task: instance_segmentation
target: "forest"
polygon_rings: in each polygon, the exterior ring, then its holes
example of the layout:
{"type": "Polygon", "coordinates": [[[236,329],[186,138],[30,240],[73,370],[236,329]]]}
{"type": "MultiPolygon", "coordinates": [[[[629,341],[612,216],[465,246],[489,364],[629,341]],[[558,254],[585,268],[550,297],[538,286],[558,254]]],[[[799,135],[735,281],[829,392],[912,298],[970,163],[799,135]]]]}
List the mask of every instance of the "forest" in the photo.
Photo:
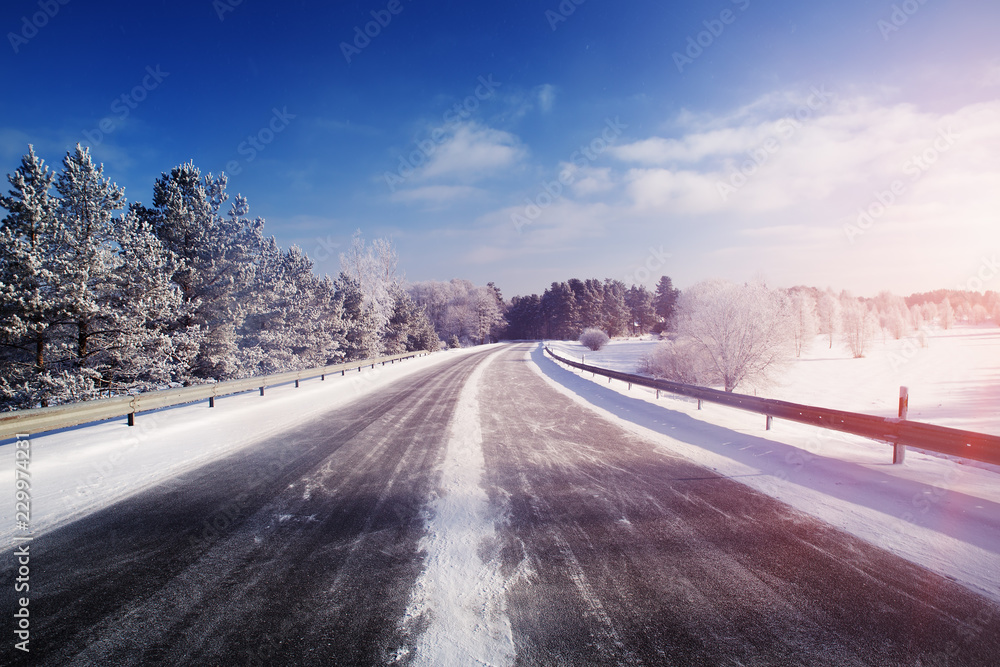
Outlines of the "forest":
{"type": "Polygon", "coordinates": [[[179,165],[155,181],[151,206],[126,201],[124,192],[92,160],[88,149],[76,145],[55,173],[29,148],[16,172],[7,176],[11,188],[0,204],[8,212],[0,224],[0,408],[9,410],[90,399],[106,395],[246,377],[407,351],[439,349],[439,342],[431,324],[396,275],[397,255],[386,239],[366,244],[359,233],[341,260],[341,273],[335,278],[315,275],[312,261],[297,247],[281,250],[273,237],[264,236],[264,219],[249,217],[249,202],[239,194],[230,201],[225,175],[204,175],[191,163],[179,165]]]}

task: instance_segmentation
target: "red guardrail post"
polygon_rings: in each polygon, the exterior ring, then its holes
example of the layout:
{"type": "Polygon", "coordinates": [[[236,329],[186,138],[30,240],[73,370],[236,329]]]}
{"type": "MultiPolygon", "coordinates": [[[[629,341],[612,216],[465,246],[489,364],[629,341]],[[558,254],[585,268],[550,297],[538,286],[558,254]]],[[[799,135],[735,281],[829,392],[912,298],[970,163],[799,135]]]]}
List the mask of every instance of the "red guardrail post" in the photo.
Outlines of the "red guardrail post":
{"type": "MultiPolygon", "coordinates": [[[[902,385],[900,389],[898,415],[899,419],[906,419],[908,412],[908,388],[902,385]]],[[[905,444],[896,441],[893,445],[893,464],[903,464],[905,459],[905,444]]]]}

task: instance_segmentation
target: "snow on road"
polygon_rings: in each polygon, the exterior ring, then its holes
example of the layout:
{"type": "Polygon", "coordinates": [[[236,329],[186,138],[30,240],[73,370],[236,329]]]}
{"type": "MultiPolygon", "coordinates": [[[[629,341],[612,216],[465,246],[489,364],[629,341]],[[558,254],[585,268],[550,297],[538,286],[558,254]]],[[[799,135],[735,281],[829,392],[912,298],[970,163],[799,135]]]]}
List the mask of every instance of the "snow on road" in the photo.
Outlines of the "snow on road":
{"type": "MultiPolygon", "coordinates": [[[[905,465],[891,465],[891,446],[859,437],[775,419],[773,431],[764,431],[764,417],[710,403],[699,411],[692,400],[665,395],[657,400],[653,391],[597,377],[560,366],[538,349],[530,354],[539,372],[557,389],[606,417],[670,450],[776,498],[900,556],[960,582],[972,589],[1000,601],[1000,468],[909,450],[905,465]]],[[[940,411],[933,423],[998,432],[1000,423],[983,404],[965,410],[953,401],[969,395],[988,396],[997,389],[990,381],[1000,370],[1000,330],[980,331],[942,332],[914,357],[927,374],[905,378],[940,411]],[[954,405],[956,418],[944,418],[941,410],[954,405]]],[[[828,362],[840,372],[824,371],[823,391],[814,388],[809,361],[791,369],[776,397],[796,401],[796,387],[803,387],[800,402],[888,415],[891,396],[878,406],[876,392],[897,381],[900,373],[916,373],[905,366],[894,367],[890,355],[897,351],[894,345],[876,349],[860,366],[860,376],[844,369],[837,359],[828,362]]],[[[651,349],[652,342],[620,341],[595,354],[576,343],[558,342],[552,346],[574,358],[585,356],[588,363],[633,373],[640,355],[651,349]]],[[[911,418],[917,418],[911,401],[911,418]]]]}
{"type": "Polygon", "coordinates": [[[415,585],[405,621],[408,626],[419,626],[422,621],[428,623],[417,644],[413,665],[458,666],[477,664],[496,666],[513,664],[515,653],[510,622],[506,614],[505,582],[495,550],[498,541],[488,497],[482,485],[485,463],[482,447],[483,439],[479,415],[480,382],[486,366],[498,355],[498,351],[479,364],[462,390],[451,425],[438,496],[431,503],[426,535],[421,542],[427,554],[425,570],[415,585]]]}
{"type": "MultiPolygon", "coordinates": [[[[479,347],[443,352],[351,373],[304,381],[298,390],[291,384],[268,388],[263,398],[256,391],[216,399],[216,408],[208,408],[206,401],[137,415],[135,427],[128,427],[122,418],[34,435],[30,438],[31,506],[31,527],[36,536],[105,507],[152,486],[223,457],[264,438],[278,434],[317,415],[384,388],[396,380],[461,355],[483,350],[479,347]]],[[[10,544],[15,531],[13,502],[0,507],[0,544],[10,544]]],[[[0,479],[14,480],[14,439],[0,444],[0,479]]]]}

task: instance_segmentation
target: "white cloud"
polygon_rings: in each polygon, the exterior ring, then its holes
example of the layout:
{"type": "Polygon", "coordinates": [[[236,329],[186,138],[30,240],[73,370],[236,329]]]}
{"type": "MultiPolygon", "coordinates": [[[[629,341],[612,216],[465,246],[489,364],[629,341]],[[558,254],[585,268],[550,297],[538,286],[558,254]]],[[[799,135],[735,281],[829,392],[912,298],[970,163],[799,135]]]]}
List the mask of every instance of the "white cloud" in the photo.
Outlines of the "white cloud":
{"type": "Polygon", "coordinates": [[[442,204],[461,199],[467,199],[482,193],[481,189],[472,186],[452,185],[431,185],[398,191],[391,196],[395,200],[405,202],[424,202],[442,204]]]}
{"type": "Polygon", "coordinates": [[[419,170],[416,175],[419,180],[440,179],[453,179],[466,182],[479,180],[514,166],[526,157],[527,151],[516,136],[507,132],[469,122],[457,126],[450,137],[437,146],[426,165],[419,170]]]}
{"type": "Polygon", "coordinates": [[[570,183],[573,192],[581,197],[587,197],[611,191],[617,185],[612,177],[611,169],[606,167],[600,168],[588,166],[582,167],[573,163],[563,162],[560,166],[559,179],[565,183],[570,183]]]}
{"type": "Polygon", "coordinates": [[[553,256],[571,246],[580,249],[581,261],[594,261],[629,243],[638,247],[668,237],[678,257],[678,277],[688,270],[690,283],[713,275],[742,280],[760,271],[785,284],[832,285],[865,294],[886,288],[904,292],[950,286],[976,267],[982,253],[1000,251],[1000,225],[995,224],[1000,197],[1000,100],[968,105],[947,112],[931,111],[910,103],[880,104],[867,97],[829,98],[827,104],[808,107],[808,96],[774,94],[717,117],[686,113],[672,122],[677,136],[649,136],[608,150],[610,158],[585,167],[561,164],[560,171],[572,170],[573,186],[564,190],[560,201],[519,234],[510,221],[511,207],[480,218],[496,222],[495,244],[509,251],[553,256]],[[856,224],[862,210],[879,211],[872,225],[852,241],[844,227],[856,224]],[[728,248],[724,262],[716,253],[720,248],[728,248]],[[892,199],[881,211],[879,197],[892,199]]]}

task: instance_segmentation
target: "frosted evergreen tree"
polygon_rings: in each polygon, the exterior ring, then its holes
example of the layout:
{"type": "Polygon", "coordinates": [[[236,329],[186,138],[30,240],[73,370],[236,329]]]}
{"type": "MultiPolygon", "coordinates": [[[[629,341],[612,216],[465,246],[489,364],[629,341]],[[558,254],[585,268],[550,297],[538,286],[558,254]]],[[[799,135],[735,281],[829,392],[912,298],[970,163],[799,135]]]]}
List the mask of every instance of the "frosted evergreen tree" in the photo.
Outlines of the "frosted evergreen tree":
{"type": "Polygon", "coordinates": [[[389,354],[396,354],[421,350],[428,351],[437,351],[440,347],[440,341],[434,328],[422,307],[418,306],[412,297],[401,288],[396,288],[394,296],[395,300],[393,312],[386,328],[386,335],[384,341],[384,353],[389,354]]]}
{"type": "Polygon", "coordinates": [[[170,259],[150,229],[131,214],[123,217],[118,213],[125,204],[124,191],[103,175],[103,167],[93,164],[88,150],[78,146],[64,158],[63,169],[56,175],[49,174],[30,148],[17,173],[9,177],[15,188],[2,204],[12,213],[3,221],[3,278],[4,397],[9,406],[25,407],[94,398],[102,388],[121,391],[149,388],[170,380],[177,368],[176,348],[165,330],[165,321],[179,305],[179,293],[169,281],[170,259]],[[53,185],[58,196],[48,192],[53,185]]]}
{"type": "Polygon", "coordinates": [[[654,302],[654,308],[657,314],[665,326],[670,326],[676,307],[677,301],[680,295],[680,291],[673,287],[672,281],[669,276],[661,276],[655,291],[654,302]]]}
{"type": "Polygon", "coordinates": [[[9,212],[0,224],[0,400],[4,407],[28,407],[49,401],[49,387],[58,382],[53,374],[53,347],[68,316],[62,293],[61,277],[57,271],[61,231],[56,213],[58,202],[51,191],[55,176],[29,145],[29,150],[14,173],[7,176],[12,188],[8,196],[0,197],[0,205],[9,212]]]}
{"type": "Polygon", "coordinates": [[[106,349],[116,344],[116,335],[121,330],[111,302],[115,297],[116,234],[115,225],[125,204],[124,190],[103,175],[103,166],[94,164],[88,150],[78,145],[63,160],[64,167],[56,177],[55,187],[60,197],[57,212],[61,225],[61,240],[65,247],[58,254],[58,273],[65,291],[66,305],[73,328],[72,370],[76,374],[99,386],[110,367],[106,349]]]}
{"type": "Polygon", "coordinates": [[[246,218],[249,208],[245,198],[237,196],[227,216],[222,214],[222,208],[227,199],[225,176],[202,175],[193,164],[187,163],[174,168],[169,175],[163,173],[154,185],[153,209],[141,209],[143,216],[178,263],[172,278],[181,290],[186,308],[172,325],[173,332],[184,332],[198,348],[190,369],[190,378],[228,379],[240,373],[237,332],[244,318],[256,267],[263,248],[263,220],[246,218]]]}
{"type": "Polygon", "coordinates": [[[650,331],[656,323],[656,314],[653,307],[653,295],[643,286],[632,285],[625,295],[625,303],[629,310],[629,327],[633,334],[642,335],[650,331]]]}
{"type": "Polygon", "coordinates": [[[341,341],[336,338],[339,327],[338,314],[333,304],[334,289],[331,280],[313,275],[313,262],[296,245],[283,253],[272,236],[265,244],[257,267],[252,300],[247,303],[248,311],[240,331],[240,354],[245,374],[265,374],[288,370],[315,367],[334,363],[342,358],[341,341]]]}
{"type": "Polygon", "coordinates": [[[375,357],[381,353],[382,348],[380,337],[381,322],[366,304],[360,284],[353,278],[342,272],[334,282],[335,289],[333,302],[338,326],[336,338],[343,341],[344,359],[350,361],[375,357]]]}
{"type": "Polygon", "coordinates": [[[162,245],[150,226],[131,211],[116,224],[114,269],[108,284],[108,292],[102,296],[102,304],[106,311],[102,318],[107,330],[100,339],[103,344],[99,360],[103,365],[102,373],[112,386],[133,391],[151,390],[184,376],[189,363],[190,353],[185,332],[170,333],[170,326],[178,311],[184,308],[179,288],[170,280],[175,264],[169,253],[162,245]]]}
{"type": "Polygon", "coordinates": [[[630,312],[625,299],[627,292],[625,284],[620,280],[605,279],[603,287],[603,294],[601,319],[602,329],[612,337],[624,335],[628,332],[631,325],[630,318],[630,312]]]}

